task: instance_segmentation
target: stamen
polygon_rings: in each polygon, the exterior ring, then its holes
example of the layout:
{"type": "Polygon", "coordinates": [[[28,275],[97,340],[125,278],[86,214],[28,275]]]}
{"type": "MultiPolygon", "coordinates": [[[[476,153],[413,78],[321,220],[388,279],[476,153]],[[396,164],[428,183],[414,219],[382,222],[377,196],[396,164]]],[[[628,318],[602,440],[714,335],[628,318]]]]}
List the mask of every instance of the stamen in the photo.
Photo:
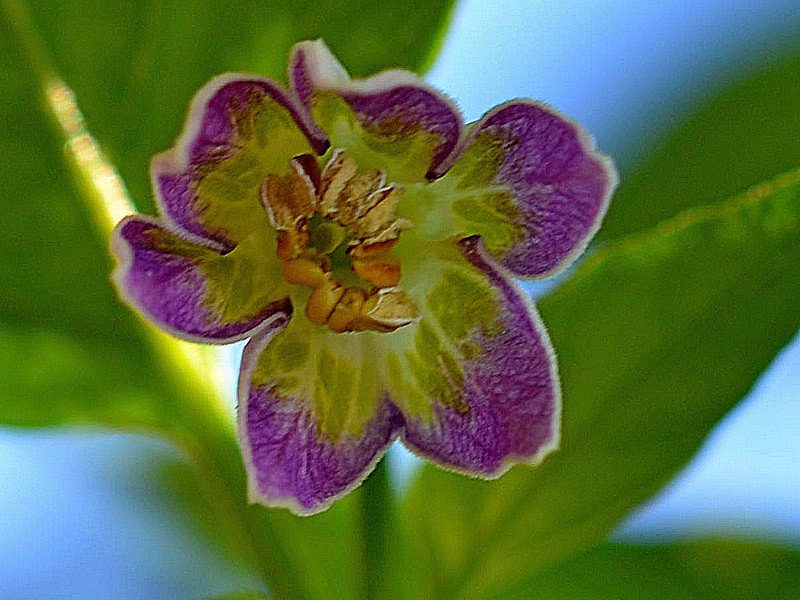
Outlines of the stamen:
{"type": "Polygon", "coordinates": [[[312,184],[316,194],[319,190],[321,183],[321,173],[316,158],[310,154],[303,154],[298,156],[294,159],[301,168],[303,172],[308,178],[312,184]]]}
{"type": "Polygon", "coordinates": [[[311,322],[319,325],[323,325],[327,323],[334,310],[346,291],[344,287],[329,276],[323,280],[322,284],[315,288],[312,292],[307,303],[306,310],[306,315],[311,322]]]}
{"type": "Polygon", "coordinates": [[[306,172],[298,157],[292,160],[290,173],[284,177],[267,174],[261,186],[261,197],[271,223],[278,233],[278,256],[283,259],[296,258],[310,243],[310,233],[308,229],[308,220],[316,211],[316,192],[311,178],[306,172]]]}
{"type": "Polygon", "coordinates": [[[366,291],[352,287],[347,289],[328,320],[328,324],[332,331],[339,332],[354,331],[356,322],[361,315],[362,308],[367,298],[366,291]]]}
{"type": "Polygon", "coordinates": [[[314,260],[307,258],[295,258],[281,261],[282,275],[286,281],[293,284],[300,285],[314,289],[322,285],[325,280],[326,272],[323,268],[323,263],[319,260],[314,260]]]}
{"type": "Polygon", "coordinates": [[[323,170],[321,177],[321,182],[318,196],[323,215],[335,217],[338,211],[339,198],[347,183],[357,173],[357,165],[354,160],[341,149],[336,149],[332,157],[323,170]]]}
{"type": "Polygon", "coordinates": [[[304,313],[312,323],[329,326],[333,332],[362,331],[389,332],[412,322],[419,316],[418,306],[397,286],[401,278],[401,262],[390,254],[402,231],[411,224],[395,217],[395,209],[403,189],[393,184],[387,186],[385,172],[375,170],[359,173],[355,161],[341,149],[337,149],[321,172],[313,155],[301,155],[291,161],[291,173],[282,177],[267,175],[262,186],[262,199],[278,235],[277,253],[280,258],[283,277],[289,283],[312,288],[304,313]],[[333,276],[330,254],[342,251],[339,261],[346,257],[353,272],[363,283],[373,287],[368,290],[357,285],[345,286],[333,276]]]}
{"type": "Polygon", "coordinates": [[[395,187],[389,187],[375,191],[371,198],[370,207],[353,225],[357,237],[369,243],[375,243],[397,238],[403,230],[407,229],[412,225],[407,220],[395,218],[395,210],[403,189],[395,187]]]}
{"type": "Polygon", "coordinates": [[[418,307],[403,291],[396,288],[385,288],[379,290],[368,298],[362,309],[364,317],[368,320],[370,329],[388,332],[409,324],[418,319],[419,315],[418,307]]]}
{"type": "Polygon", "coordinates": [[[371,259],[386,255],[394,246],[398,242],[397,238],[393,238],[385,241],[373,243],[367,243],[365,242],[352,247],[348,251],[348,255],[355,259],[371,259]]]}
{"type": "Polygon", "coordinates": [[[376,170],[353,176],[346,184],[339,197],[337,208],[337,220],[344,225],[352,225],[358,222],[369,207],[374,206],[375,202],[370,200],[375,190],[380,189],[385,185],[385,173],[376,170]]]}
{"type": "Polygon", "coordinates": [[[385,257],[385,258],[369,260],[352,260],[352,267],[357,276],[367,282],[380,288],[393,287],[399,283],[401,275],[400,264],[399,260],[394,257],[385,257]]]}

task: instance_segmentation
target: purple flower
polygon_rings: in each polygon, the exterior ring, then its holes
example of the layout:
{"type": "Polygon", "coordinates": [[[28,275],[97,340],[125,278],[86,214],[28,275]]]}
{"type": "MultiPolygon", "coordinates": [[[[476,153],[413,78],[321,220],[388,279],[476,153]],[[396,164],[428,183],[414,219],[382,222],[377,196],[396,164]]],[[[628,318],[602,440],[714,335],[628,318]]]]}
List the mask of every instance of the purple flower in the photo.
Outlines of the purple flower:
{"type": "Polygon", "coordinates": [[[495,108],[467,127],[451,102],[408,71],[387,71],[365,80],[352,80],[321,41],[295,45],[289,67],[290,91],[255,75],[225,74],[214,79],[196,95],[176,146],[153,160],[151,171],[160,217],[131,216],[117,226],[112,244],[119,263],[114,278],[123,299],[176,337],[209,343],[226,343],[248,338],[239,379],[238,436],[248,472],[251,500],[305,514],[317,513],[361,483],[396,437],[417,453],[445,468],[483,478],[497,478],[516,462],[537,463],[559,444],[560,392],[554,353],[535,308],[512,278],[544,278],[562,270],[583,250],[599,226],[617,179],[614,169],[579,126],[543,104],[521,99],[495,108]]]}

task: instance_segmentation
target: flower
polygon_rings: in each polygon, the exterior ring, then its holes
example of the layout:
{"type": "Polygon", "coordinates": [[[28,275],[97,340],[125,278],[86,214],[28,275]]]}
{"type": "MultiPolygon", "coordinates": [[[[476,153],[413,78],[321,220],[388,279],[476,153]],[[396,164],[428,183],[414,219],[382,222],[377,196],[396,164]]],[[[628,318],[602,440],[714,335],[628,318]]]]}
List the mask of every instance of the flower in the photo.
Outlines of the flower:
{"type": "Polygon", "coordinates": [[[113,276],[122,298],[165,330],[181,338],[208,343],[227,343],[248,338],[239,379],[238,429],[252,500],[303,514],[320,512],[360,483],[398,436],[414,452],[445,468],[483,478],[496,478],[517,462],[537,463],[559,444],[560,390],[554,353],[537,311],[511,278],[545,278],[562,270],[583,250],[599,226],[617,180],[613,166],[578,125],[546,106],[526,99],[505,103],[466,127],[453,103],[408,71],[392,70],[354,81],[321,41],[296,44],[291,53],[288,91],[270,80],[240,73],[217,76],[196,95],[175,147],[154,158],[150,172],[160,217],[130,216],[114,231],[113,248],[119,263],[113,276]]]}

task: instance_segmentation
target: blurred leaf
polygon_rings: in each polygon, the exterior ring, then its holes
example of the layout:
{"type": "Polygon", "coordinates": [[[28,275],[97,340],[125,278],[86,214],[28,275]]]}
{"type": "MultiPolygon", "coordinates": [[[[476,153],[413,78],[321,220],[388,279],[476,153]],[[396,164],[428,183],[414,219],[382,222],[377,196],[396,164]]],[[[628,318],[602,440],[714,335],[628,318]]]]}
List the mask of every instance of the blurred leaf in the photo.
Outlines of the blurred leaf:
{"type": "MultiPolygon", "coordinates": [[[[359,568],[362,534],[354,505],[358,496],[317,517],[301,520],[284,511],[269,511],[247,504],[244,472],[229,414],[221,413],[217,392],[187,360],[186,346],[172,341],[143,324],[117,301],[108,279],[112,266],[107,250],[109,219],[97,188],[93,186],[80,152],[96,153],[74,107],[67,123],[56,120],[56,107],[73,101],[48,54],[49,49],[79,90],[102,136],[119,157],[126,152],[125,167],[144,190],[149,153],[168,146],[181,124],[190,94],[212,74],[227,67],[273,70],[270,61],[284,65],[289,41],[307,34],[295,30],[296,20],[276,18],[290,9],[285,3],[246,3],[186,2],[169,14],[163,4],[98,2],[36,3],[34,17],[47,33],[44,45],[24,1],[2,0],[0,7],[0,119],[5,127],[0,142],[0,196],[5,234],[0,239],[3,264],[0,297],[0,424],[34,426],[73,423],[94,423],[158,433],[174,441],[193,458],[200,472],[207,506],[215,506],[210,524],[226,532],[229,559],[244,561],[262,571],[275,597],[353,597],[364,581],[359,568]],[[283,41],[268,44],[270,36],[283,41]]],[[[420,25],[415,38],[406,27],[382,36],[383,45],[346,46],[357,53],[350,67],[369,67],[395,54],[394,41],[408,50],[404,58],[417,66],[430,51],[422,36],[438,33],[449,4],[439,12],[416,11],[408,22],[420,25]]],[[[362,3],[364,13],[348,27],[331,12],[344,4],[305,3],[321,32],[342,30],[331,42],[336,50],[354,31],[366,36],[364,18],[379,18],[380,24],[403,23],[402,14],[377,11],[378,3],[362,3]]],[[[413,10],[414,4],[392,10],[413,10]]],[[[107,179],[114,172],[104,164],[107,179]]]]}
{"type": "Polygon", "coordinates": [[[236,470],[239,466],[232,464],[220,469],[199,468],[183,463],[172,462],[157,466],[152,474],[158,478],[157,489],[163,490],[165,503],[163,509],[168,511],[188,528],[199,530],[223,558],[242,556],[242,537],[255,535],[263,538],[260,542],[272,545],[279,551],[285,552],[284,560],[294,571],[297,580],[287,597],[305,598],[345,598],[358,597],[363,584],[361,523],[358,517],[359,491],[337,503],[326,512],[309,518],[298,518],[283,510],[271,510],[258,506],[246,506],[243,497],[239,506],[232,506],[227,495],[217,489],[217,485],[244,484],[243,475],[234,475],[215,481],[208,481],[208,471],[236,470]],[[246,529],[230,527],[231,511],[243,513],[246,529]]]}
{"type": "Polygon", "coordinates": [[[751,186],[797,166],[800,162],[800,49],[796,46],[794,52],[766,68],[735,83],[682,118],[680,126],[668,135],[662,146],[642,163],[630,176],[625,173],[600,233],[601,238],[616,238],[631,232],[647,229],[687,208],[721,201],[751,186]]]}
{"type": "Polygon", "coordinates": [[[652,231],[600,248],[563,286],[538,304],[558,354],[564,397],[562,449],[536,470],[518,466],[496,483],[476,481],[427,467],[413,488],[403,515],[416,553],[429,568],[431,597],[484,597],[492,590],[512,585],[600,541],[627,512],[659,489],[695,452],[711,428],[740,400],[781,347],[789,341],[800,325],[800,174],[799,170],[724,204],[697,209],[652,231]]]}
{"type": "Polygon", "coordinates": [[[414,0],[407,2],[384,2],[380,0],[300,0],[289,2],[278,0],[238,0],[223,2],[203,0],[178,0],[171,2],[99,0],[72,0],[65,2],[30,0],[31,11],[61,76],[74,91],[91,130],[120,171],[141,212],[154,212],[147,168],[152,155],[170,147],[182,127],[189,101],[196,91],[213,76],[225,71],[249,71],[284,80],[289,48],[298,40],[322,37],[353,74],[362,76],[393,65],[420,70],[429,64],[443,34],[455,0],[414,0]]]}
{"type": "Polygon", "coordinates": [[[25,40],[20,34],[25,31],[24,12],[15,12],[14,4],[8,1],[0,15],[0,90],[0,120],[5,126],[0,141],[0,179],[3,183],[0,199],[4,231],[0,241],[3,268],[0,280],[0,424],[37,425],[88,421],[127,427],[171,430],[177,414],[172,395],[157,396],[159,391],[173,386],[137,319],[117,301],[108,279],[111,268],[105,235],[97,229],[85,198],[89,188],[66,153],[66,138],[48,108],[44,88],[55,80],[33,38],[25,40]]]}
{"type": "MultiPolygon", "coordinates": [[[[391,528],[385,541],[390,546],[375,553],[385,559],[376,573],[382,581],[364,582],[364,564],[376,542],[364,529],[362,512],[375,489],[369,479],[362,486],[321,514],[306,518],[298,518],[283,510],[267,510],[253,505],[245,510],[251,531],[288,550],[293,565],[303,565],[299,571],[300,581],[294,595],[299,597],[336,599],[340,598],[379,597],[404,598],[419,597],[415,592],[415,582],[410,574],[412,568],[405,541],[394,529],[394,514],[383,515],[377,526],[391,528]]],[[[224,494],[215,493],[214,483],[207,480],[207,470],[182,462],[162,460],[147,473],[143,473],[143,487],[158,490],[164,501],[160,508],[187,527],[199,531],[220,552],[220,556],[241,554],[241,530],[231,529],[228,523],[231,509],[224,494]]]]}
{"type": "Polygon", "coordinates": [[[603,545],[540,575],[502,597],[556,600],[583,600],[589,598],[596,600],[701,600],[705,598],[712,600],[787,600],[800,598],[800,551],[755,543],[731,541],[708,541],[669,546],[647,546],[603,545]]]}
{"type": "MultiPolygon", "coordinates": [[[[213,386],[205,387],[172,343],[143,326],[132,313],[118,302],[108,279],[112,264],[107,251],[107,232],[97,225],[102,216],[91,212],[99,198],[67,146],[69,137],[56,120],[47,93],[63,92],[20,3],[4,0],[0,14],[0,97],[0,121],[7,125],[0,140],[0,178],[4,185],[0,196],[5,234],[0,236],[3,270],[0,293],[0,424],[23,426],[92,423],[160,434],[201,457],[207,450],[206,437],[218,436],[229,466],[224,475],[236,486],[221,493],[232,506],[225,527],[243,529],[245,505],[244,476],[228,418],[221,417],[213,386]]],[[[262,542],[241,538],[239,552],[232,556],[257,565],[256,550],[262,542]]],[[[282,566],[269,548],[262,548],[263,556],[282,566]]]]}

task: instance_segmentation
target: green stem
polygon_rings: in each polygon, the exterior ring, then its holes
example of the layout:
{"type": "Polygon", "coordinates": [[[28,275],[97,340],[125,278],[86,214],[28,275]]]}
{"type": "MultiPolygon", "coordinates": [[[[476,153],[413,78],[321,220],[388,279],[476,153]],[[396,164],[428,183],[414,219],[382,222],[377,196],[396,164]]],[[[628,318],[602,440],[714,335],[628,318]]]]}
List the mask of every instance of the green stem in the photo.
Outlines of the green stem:
{"type": "Polygon", "coordinates": [[[364,583],[363,588],[365,598],[385,598],[390,597],[388,575],[392,525],[394,516],[391,490],[389,485],[387,461],[383,458],[362,486],[360,493],[363,546],[364,583]]]}
{"type": "MultiPolygon", "coordinates": [[[[246,478],[232,423],[216,386],[205,377],[189,359],[195,352],[146,325],[143,330],[158,364],[164,365],[163,378],[173,386],[164,401],[174,403],[174,430],[166,431],[163,423],[145,424],[145,431],[171,439],[183,450],[201,473],[210,498],[219,512],[219,526],[234,543],[242,558],[258,570],[269,587],[272,597],[279,599],[308,598],[294,562],[275,534],[277,517],[268,510],[248,505],[246,478]]],[[[88,135],[78,110],[67,87],[61,83],[50,56],[34,24],[26,0],[0,0],[0,20],[7,20],[15,40],[21,47],[28,67],[38,80],[40,109],[56,135],[67,147],[66,158],[74,182],[98,227],[98,235],[106,243],[111,230],[121,215],[132,211],[130,200],[121,187],[112,195],[99,188],[91,167],[103,166],[113,173],[111,165],[96,159],[92,165],[71,150],[70,143],[74,137],[88,135]],[[52,96],[54,90],[63,93],[57,103],[52,96]]]]}
{"type": "Polygon", "coordinates": [[[202,475],[202,480],[220,516],[219,526],[241,551],[241,557],[249,562],[260,574],[269,587],[271,598],[292,600],[307,597],[293,563],[274,531],[273,514],[262,507],[250,505],[246,496],[246,477],[235,436],[228,423],[220,420],[212,409],[205,415],[196,406],[191,418],[196,426],[190,439],[178,439],[178,445],[185,450],[202,475]]]}
{"type": "Polygon", "coordinates": [[[271,598],[293,600],[308,598],[309,594],[297,570],[297,565],[276,533],[276,520],[281,516],[262,507],[251,505],[247,496],[247,476],[236,437],[235,425],[225,404],[219,385],[212,377],[204,377],[202,366],[185,353],[186,347],[166,337],[159,331],[148,328],[153,351],[165,366],[164,379],[172,385],[172,396],[175,402],[175,429],[167,435],[187,456],[200,473],[202,483],[208,492],[209,510],[214,511],[218,522],[217,527],[231,543],[240,558],[257,570],[269,588],[271,598]]]}

